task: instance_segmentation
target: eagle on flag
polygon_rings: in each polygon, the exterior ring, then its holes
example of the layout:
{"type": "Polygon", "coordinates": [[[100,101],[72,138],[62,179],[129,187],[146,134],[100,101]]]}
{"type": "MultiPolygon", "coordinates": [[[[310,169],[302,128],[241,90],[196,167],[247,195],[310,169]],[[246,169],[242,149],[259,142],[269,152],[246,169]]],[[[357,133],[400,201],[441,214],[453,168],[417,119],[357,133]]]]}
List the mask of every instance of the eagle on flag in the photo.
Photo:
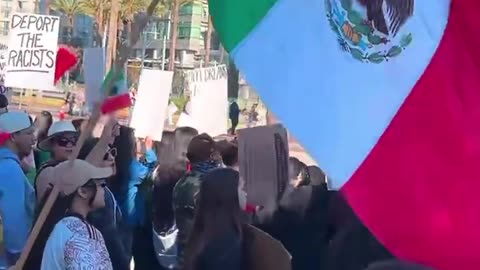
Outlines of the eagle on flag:
{"type": "Polygon", "coordinates": [[[414,0],[357,0],[359,4],[365,7],[367,11],[367,16],[368,20],[376,30],[388,36],[389,35],[395,36],[399,30],[405,23],[413,14],[414,6],[414,0]],[[384,10],[383,7],[385,3],[387,14],[384,14],[384,10]]]}

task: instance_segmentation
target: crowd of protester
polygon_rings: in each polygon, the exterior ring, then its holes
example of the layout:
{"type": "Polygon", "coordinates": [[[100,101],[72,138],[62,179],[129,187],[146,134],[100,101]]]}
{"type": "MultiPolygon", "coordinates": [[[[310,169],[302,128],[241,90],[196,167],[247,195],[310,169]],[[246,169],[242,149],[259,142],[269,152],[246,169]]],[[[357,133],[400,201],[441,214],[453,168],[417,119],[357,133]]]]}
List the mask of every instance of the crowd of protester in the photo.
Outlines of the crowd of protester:
{"type": "Polygon", "coordinates": [[[182,127],[164,133],[160,142],[135,138],[134,129],[119,125],[113,118],[107,122],[100,137],[87,139],[76,159],[68,161],[75,149],[83,123],[64,120],[54,122],[50,112],[42,112],[34,121],[27,113],[1,111],[0,127],[11,135],[0,145],[0,215],[3,226],[3,253],[7,267],[15,264],[19,258],[35,221],[51,193],[60,191],[25,262],[24,269],[105,269],[126,270],[132,268],[142,270],[184,269],[189,270],[223,270],[258,269],[258,261],[268,261],[268,250],[256,249],[257,228],[267,233],[282,244],[291,256],[291,266],[262,268],[266,270],[288,269],[301,270],[326,269],[335,270],[428,269],[393,260],[386,250],[364,238],[363,227],[353,221],[352,213],[341,206],[346,204],[341,194],[328,189],[327,178],[320,168],[306,165],[296,158],[289,158],[289,181],[279,193],[277,203],[272,211],[264,211],[263,206],[251,206],[239,173],[238,145],[235,139],[217,141],[207,134],[199,134],[194,128],[182,127]],[[28,167],[22,161],[33,153],[35,166],[28,167]]]}

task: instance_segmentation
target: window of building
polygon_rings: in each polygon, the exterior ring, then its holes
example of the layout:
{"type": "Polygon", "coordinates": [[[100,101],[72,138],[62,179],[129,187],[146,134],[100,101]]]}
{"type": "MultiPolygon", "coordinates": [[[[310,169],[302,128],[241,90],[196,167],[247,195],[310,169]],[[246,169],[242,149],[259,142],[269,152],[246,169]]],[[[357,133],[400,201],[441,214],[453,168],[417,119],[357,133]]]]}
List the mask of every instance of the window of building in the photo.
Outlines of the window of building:
{"type": "Polygon", "coordinates": [[[10,18],[11,12],[12,11],[11,8],[4,8],[3,6],[2,6],[1,10],[2,8],[1,14],[3,18],[10,18]]]}
{"type": "Polygon", "coordinates": [[[192,4],[187,4],[180,7],[179,14],[180,16],[191,15],[199,15],[201,16],[203,12],[203,8],[202,5],[194,3],[190,3],[192,4]]]}
{"type": "Polygon", "coordinates": [[[2,0],[0,8],[3,10],[5,9],[12,10],[12,2],[7,0],[2,0]]]}
{"type": "Polygon", "coordinates": [[[9,21],[1,21],[0,24],[0,34],[5,36],[8,35],[9,29],[9,21]]]}
{"type": "Polygon", "coordinates": [[[178,38],[181,39],[189,39],[190,37],[190,32],[191,28],[190,25],[179,25],[178,32],[178,38]]]}

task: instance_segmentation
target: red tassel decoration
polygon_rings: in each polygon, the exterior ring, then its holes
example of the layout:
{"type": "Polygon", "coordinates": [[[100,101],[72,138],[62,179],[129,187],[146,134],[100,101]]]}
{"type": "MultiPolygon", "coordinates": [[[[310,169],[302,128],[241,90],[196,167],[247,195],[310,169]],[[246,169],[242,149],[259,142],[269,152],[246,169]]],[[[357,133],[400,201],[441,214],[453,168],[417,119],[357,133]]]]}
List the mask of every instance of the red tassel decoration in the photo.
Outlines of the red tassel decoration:
{"type": "Polygon", "coordinates": [[[62,47],[58,49],[56,59],[56,63],[54,80],[54,84],[56,84],[61,77],[69,70],[76,65],[78,60],[76,55],[72,52],[65,48],[62,47]]]}
{"type": "Polygon", "coordinates": [[[10,133],[6,132],[0,132],[0,145],[2,145],[9,139],[10,139],[11,136],[10,133]]]}
{"type": "Polygon", "coordinates": [[[127,108],[133,105],[132,97],[131,97],[130,93],[125,93],[119,95],[113,96],[106,98],[101,107],[101,110],[102,114],[108,114],[122,109],[127,108]]]}

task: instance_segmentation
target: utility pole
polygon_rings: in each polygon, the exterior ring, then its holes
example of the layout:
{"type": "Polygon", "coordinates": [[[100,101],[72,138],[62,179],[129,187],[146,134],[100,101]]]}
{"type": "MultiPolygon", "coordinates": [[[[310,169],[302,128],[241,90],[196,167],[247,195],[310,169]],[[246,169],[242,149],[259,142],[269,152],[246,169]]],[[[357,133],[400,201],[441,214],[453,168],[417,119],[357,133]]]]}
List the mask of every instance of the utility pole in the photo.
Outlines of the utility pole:
{"type": "Polygon", "coordinates": [[[109,72],[110,69],[112,64],[115,59],[116,55],[117,40],[118,26],[119,4],[119,0],[111,0],[111,9],[109,22],[108,41],[106,60],[106,72],[109,72]]]}
{"type": "Polygon", "coordinates": [[[180,0],[173,0],[172,3],[172,33],[170,42],[169,67],[168,71],[174,71],[175,67],[176,50],[177,40],[178,28],[179,16],[180,0]]]}
{"type": "Polygon", "coordinates": [[[165,70],[166,58],[166,50],[167,40],[171,39],[170,38],[171,17],[171,9],[168,13],[168,15],[166,25],[166,34],[165,31],[163,37],[162,56],[162,69],[160,70],[165,70]]]}

